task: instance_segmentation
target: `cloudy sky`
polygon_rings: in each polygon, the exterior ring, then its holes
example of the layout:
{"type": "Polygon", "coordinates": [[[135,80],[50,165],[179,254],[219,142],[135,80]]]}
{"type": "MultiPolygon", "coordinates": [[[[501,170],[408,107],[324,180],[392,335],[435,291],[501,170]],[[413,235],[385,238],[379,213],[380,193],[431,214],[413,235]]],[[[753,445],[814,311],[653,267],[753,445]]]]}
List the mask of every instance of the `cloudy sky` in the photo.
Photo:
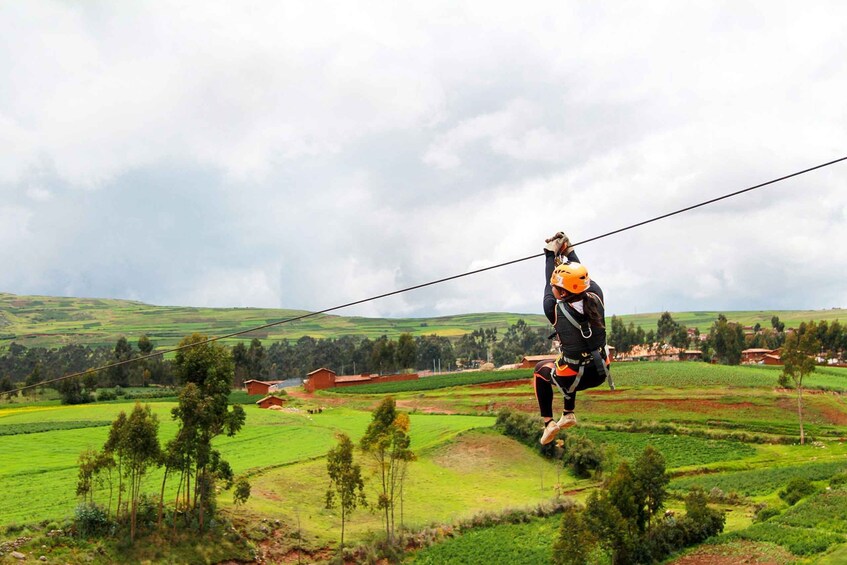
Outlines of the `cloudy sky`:
{"type": "MultiPolygon", "coordinates": [[[[841,2],[444,2],[110,2],[28,1],[0,5],[0,264],[0,292],[129,299],[162,305],[286,307],[316,310],[541,252],[542,240],[561,228],[579,241],[701,201],[847,155],[847,7],[841,2]]],[[[847,307],[847,162],[780,184],[577,248],[582,260],[607,293],[607,313],[847,307]]],[[[481,311],[540,312],[543,260],[537,259],[338,312],[357,315],[424,316],[481,311]]]]}

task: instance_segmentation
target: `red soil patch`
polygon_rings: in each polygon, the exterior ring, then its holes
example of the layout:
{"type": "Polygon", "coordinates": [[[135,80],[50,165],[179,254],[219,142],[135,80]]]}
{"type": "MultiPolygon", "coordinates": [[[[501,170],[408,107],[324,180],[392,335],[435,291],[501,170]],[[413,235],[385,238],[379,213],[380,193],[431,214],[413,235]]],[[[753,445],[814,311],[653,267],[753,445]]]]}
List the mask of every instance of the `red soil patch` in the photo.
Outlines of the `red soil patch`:
{"type": "Polygon", "coordinates": [[[324,396],[318,397],[301,389],[291,388],[286,390],[287,394],[291,397],[312,402],[318,403],[325,406],[340,406],[345,403],[345,399],[341,398],[329,397],[324,396]]]}
{"type": "Polygon", "coordinates": [[[520,402],[494,402],[484,405],[476,405],[472,408],[478,412],[496,412],[503,408],[508,408],[512,410],[527,412],[537,412],[538,408],[537,402],[535,401],[534,397],[529,396],[526,401],[520,402]]]}
{"type": "Polygon", "coordinates": [[[479,388],[489,389],[493,389],[508,388],[517,386],[526,385],[531,388],[533,382],[528,378],[524,378],[522,379],[514,380],[480,384],[475,386],[479,388]]]}
{"type": "Polygon", "coordinates": [[[450,409],[440,406],[426,403],[419,400],[397,400],[396,403],[397,407],[409,410],[414,410],[418,412],[429,414],[458,414],[455,410],[450,409]]]}
{"type": "Polygon", "coordinates": [[[844,412],[832,407],[820,407],[819,410],[823,417],[830,423],[836,425],[847,425],[847,413],[844,412]]]}

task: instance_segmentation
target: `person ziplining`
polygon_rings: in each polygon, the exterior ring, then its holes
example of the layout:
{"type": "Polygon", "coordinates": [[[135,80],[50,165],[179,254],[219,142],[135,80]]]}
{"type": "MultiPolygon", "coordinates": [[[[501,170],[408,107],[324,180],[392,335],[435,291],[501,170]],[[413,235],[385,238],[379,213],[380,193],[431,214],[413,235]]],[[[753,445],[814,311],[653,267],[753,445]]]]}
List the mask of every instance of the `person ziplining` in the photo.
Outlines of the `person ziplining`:
{"type": "Polygon", "coordinates": [[[540,443],[547,444],[554,440],[559,431],[575,425],[577,421],[574,412],[577,391],[596,387],[606,380],[613,389],[604,318],[603,291],[597,283],[589,278],[587,269],[581,263],[567,236],[561,231],[545,241],[545,287],[543,299],[544,313],[553,326],[559,345],[559,354],[554,362],[542,361],[536,365],[533,376],[533,384],[544,428],[540,443]],[[559,421],[553,419],[554,385],[564,396],[564,411],[559,421]]]}

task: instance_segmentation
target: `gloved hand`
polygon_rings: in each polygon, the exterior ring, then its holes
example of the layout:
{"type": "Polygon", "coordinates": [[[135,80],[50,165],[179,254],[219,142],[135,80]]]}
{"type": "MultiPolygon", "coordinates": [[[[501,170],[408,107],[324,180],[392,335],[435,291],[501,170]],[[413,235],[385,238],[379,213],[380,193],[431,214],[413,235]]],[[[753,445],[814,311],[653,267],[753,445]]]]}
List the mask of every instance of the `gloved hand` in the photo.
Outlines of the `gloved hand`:
{"type": "Polygon", "coordinates": [[[550,251],[555,254],[567,255],[573,249],[567,236],[562,232],[557,232],[555,235],[545,240],[546,245],[544,247],[545,250],[550,251]]]}

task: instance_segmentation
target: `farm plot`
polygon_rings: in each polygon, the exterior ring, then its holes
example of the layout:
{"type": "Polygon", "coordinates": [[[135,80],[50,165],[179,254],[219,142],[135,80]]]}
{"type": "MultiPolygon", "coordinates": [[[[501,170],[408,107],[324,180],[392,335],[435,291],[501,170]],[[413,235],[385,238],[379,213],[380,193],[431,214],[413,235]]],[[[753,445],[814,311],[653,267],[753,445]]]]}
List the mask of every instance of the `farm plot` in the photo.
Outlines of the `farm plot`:
{"type": "Polygon", "coordinates": [[[470,531],[459,536],[418,552],[410,562],[422,565],[440,565],[446,563],[462,563],[466,564],[479,563],[513,565],[533,565],[550,562],[553,542],[557,534],[561,518],[557,516],[535,520],[528,523],[503,525],[470,531]]]}
{"type": "Polygon", "coordinates": [[[597,444],[609,444],[614,446],[620,456],[632,459],[637,458],[649,444],[663,453],[668,469],[696,465],[702,465],[722,461],[733,461],[751,457],[757,454],[756,448],[740,442],[725,440],[712,440],[686,436],[589,430],[578,431],[597,444]]]}
{"type": "Polygon", "coordinates": [[[736,492],[745,496],[762,496],[771,494],[782,488],[793,478],[801,477],[814,481],[826,480],[847,469],[847,460],[842,456],[835,461],[817,462],[721,473],[676,478],[670,482],[668,489],[672,491],[686,491],[695,486],[699,486],[708,491],[714,488],[718,488],[725,492],[736,492]]]}

